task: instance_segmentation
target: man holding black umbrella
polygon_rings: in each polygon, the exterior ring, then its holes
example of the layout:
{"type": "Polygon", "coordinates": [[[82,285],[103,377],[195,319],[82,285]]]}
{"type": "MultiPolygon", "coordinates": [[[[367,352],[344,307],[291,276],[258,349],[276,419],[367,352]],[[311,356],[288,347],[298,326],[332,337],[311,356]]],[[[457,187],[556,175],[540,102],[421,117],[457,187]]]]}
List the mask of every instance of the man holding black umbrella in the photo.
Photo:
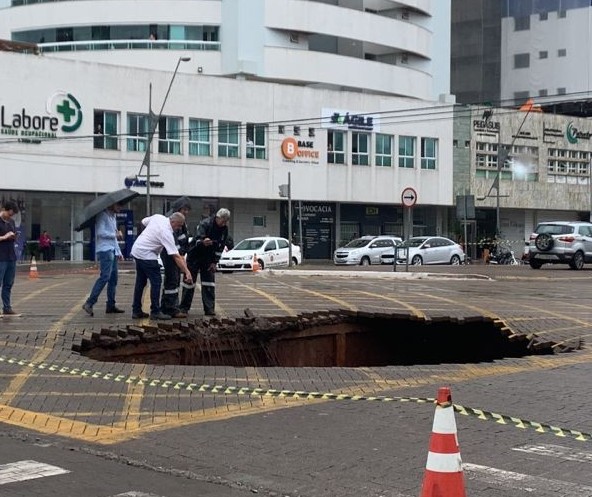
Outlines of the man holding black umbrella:
{"type": "Polygon", "coordinates": [[[117,237],[118,233],[116,215],[120,211],[122,207],[120,203],[116,203],[101,212],[96,216],[95,227],[95,247],[96,259],[99,264],[99,277],[94,284],[90,294],[82,308],[91,318],[94,314],[93,307],[96,303],[102,290],[107,286],[107,296],[106,313],[122,313],[126,311],[117,307],[115,299],[116,289],[118,281],[118,260],[123,260],[117,237]]]}

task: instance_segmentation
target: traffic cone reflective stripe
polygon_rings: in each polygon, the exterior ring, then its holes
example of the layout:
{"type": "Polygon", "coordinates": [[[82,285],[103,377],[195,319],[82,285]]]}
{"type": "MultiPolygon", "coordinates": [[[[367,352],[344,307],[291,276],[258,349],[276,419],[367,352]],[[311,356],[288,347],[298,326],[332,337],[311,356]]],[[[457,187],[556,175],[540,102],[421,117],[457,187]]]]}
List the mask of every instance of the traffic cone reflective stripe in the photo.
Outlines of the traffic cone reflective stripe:
{"type": "Polygon", "coordinates": [[[420,497],[466,497],[460,452],[458,443],[457,432],[450,392],[450,388],[444,387],[438,390],[437,403],[425,472],[424,480],[420,497]]]}
{"type": "Polygon", "coordinates": [[[38,279],[38,274],[36,262],[35,257],[32,257],[31,262],[29,274],[29,279],[38,279]]]}

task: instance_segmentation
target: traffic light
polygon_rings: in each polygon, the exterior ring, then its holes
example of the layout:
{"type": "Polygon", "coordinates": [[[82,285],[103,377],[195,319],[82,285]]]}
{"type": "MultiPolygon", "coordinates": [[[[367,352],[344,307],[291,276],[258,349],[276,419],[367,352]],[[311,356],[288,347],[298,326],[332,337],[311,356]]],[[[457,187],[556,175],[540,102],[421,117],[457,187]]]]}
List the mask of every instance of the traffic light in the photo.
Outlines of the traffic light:
{"type": "Polygon", "coordinates": [[[283,185],[279,185],[279,196],[285,198],[289,198],[290,194],[289,189],[289,185],[287,184],[281,184],[283,185]]]}

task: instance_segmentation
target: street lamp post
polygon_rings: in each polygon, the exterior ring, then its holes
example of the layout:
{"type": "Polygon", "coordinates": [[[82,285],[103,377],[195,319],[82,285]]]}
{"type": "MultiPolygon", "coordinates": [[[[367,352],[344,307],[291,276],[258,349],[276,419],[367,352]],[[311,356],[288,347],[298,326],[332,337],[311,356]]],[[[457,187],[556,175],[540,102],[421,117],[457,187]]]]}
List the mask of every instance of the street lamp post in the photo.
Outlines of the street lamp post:
{"type": "Polygon", "coordinates": [[[500,180],[503,166],[508,158],[508,151],[499,144],[498,147],[498,158],[496,176],[488,192],[485,196],[476,198],[477,200],[482,201],[492,196],[491,193],[495,187],[496,209],[496,221],[495,236],[496,238],[501,235],[500,216],[500,197],[507,197],[510,195],[500,195],[500,180]]]}
{"type": "Polygon", "coordinates": [[[150,190],[151,170],[151,147],[156,128],[160,120],[166,103],[181,62],[187,62],[192,59],[189,57],[179,57],[158,115],[154,115],[152,111],[152,82],[149,86],[149,112],[148,116],[149,132],[145,155],[141,166],[146,166],[146,216],[151,216],[151,194],[150,190]]]}
{"type": "Polygon", "coordinates": [[[590,161],[588,165],[589,165],[589,185],[590,203],[589,222],[591,222],[592,224],[592,161],[590,161]]]}

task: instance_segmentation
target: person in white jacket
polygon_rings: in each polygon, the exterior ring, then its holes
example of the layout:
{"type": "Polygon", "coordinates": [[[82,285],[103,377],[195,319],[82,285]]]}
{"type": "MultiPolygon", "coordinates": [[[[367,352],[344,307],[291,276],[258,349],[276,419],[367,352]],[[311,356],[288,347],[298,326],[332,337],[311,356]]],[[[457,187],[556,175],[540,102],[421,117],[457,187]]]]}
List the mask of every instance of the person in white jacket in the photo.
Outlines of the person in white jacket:
{"type": "Polygon", "coordinates": [[[134,243],[131,253],[136,263],[136,276],[132,307],[132,318],[139,319],[148,317],[158,320],[169,320],[171,316],[162,312],[160,306],[160,295],[162,282],[158,257],[163,248],[175,262],[183,273],[186,282],[192,283],[193,279],[184,259],[179,253],[174,240],[174,231],[179,230],[185,223],[185,216],[178,211],[167,217],[157,214],[145,218],[141,221],[145,227],[134,243]],[[149,315],[142,310],[142,295],[148,281],[150,281],[150,294],[151,306],[149,315]]]}

